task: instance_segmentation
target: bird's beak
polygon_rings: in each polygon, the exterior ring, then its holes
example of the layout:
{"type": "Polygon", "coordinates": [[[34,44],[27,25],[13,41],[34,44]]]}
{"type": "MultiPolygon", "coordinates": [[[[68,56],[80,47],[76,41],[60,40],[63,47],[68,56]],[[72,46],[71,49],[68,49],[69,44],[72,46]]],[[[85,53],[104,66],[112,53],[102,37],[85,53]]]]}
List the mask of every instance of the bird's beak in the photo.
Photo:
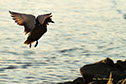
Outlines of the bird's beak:
{"type": "Polygon", "coordinates": [[[56,23],[53,21],[51,21],[51,23],[56,23]]]}

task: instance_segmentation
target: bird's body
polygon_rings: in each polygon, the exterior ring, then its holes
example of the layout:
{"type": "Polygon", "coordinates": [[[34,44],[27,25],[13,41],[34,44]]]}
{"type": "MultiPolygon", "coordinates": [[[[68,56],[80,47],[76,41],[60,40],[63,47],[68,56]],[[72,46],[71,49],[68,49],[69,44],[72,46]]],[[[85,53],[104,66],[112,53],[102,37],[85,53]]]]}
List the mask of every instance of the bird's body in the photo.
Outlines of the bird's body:
{"type": "Polygon", "coordinates": [[[46,24],[40,25],[42,24],[36,24],[35,29],[34,27],[32,31],[31,29],[31,32],[29,34],[27,40],[23,43],[28,44],[30,44],[34,42],[35,41],[39,40],[43,34],[47,32],[47,28],[46,24]]]}
{"type": "Polygon", "coordinates": [[[24,26],[25,30],[24,28],[25,34],[29,33],[29,34],[26,41],[25,40],[24,44],[29,45],[30,45],[31,48],[31,44],[36,41],[35,48],[38,44],[38,40],[42,37],[43,34],[47,32],[47,26],[49,22],[50,22],[54,23],[50,17],[51,13],[49,14],[39,15],[36,19],[35,16],[28,14],[23,14],[9,11],[15,21],[16,23],[17,21],[17,24],[24,26]]]}

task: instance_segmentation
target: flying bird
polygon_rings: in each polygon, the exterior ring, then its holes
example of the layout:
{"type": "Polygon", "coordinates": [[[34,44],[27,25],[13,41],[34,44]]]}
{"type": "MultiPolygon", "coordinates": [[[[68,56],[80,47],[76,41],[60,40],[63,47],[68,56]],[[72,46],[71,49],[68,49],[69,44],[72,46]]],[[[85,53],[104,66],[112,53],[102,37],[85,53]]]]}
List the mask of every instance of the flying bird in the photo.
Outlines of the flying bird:
{"type": "Polygon", "coordinates": [[[42,37],[43,34],[47,32],[47,24],[48,26],[50,22],[53,23],[55,22],[53,21],[52,20],[52,14],[51,16],[52,13],[40,15],[37,16],[37,18],[33,15],[32,14],[28,14],[20,13],[9,11],[9,12],[13,18],[13,21],[14,19],[16,23],[21,26],[25,26],[24,27],[25,36],[28,32],[29,33],[27,39],[24,43],[24,44],[29,45],[30,49],[31,48],[31,44],[35,42],[36,40],[36,44],[34,46],[35,48],[38,44],[38,40],[42,37]]]}

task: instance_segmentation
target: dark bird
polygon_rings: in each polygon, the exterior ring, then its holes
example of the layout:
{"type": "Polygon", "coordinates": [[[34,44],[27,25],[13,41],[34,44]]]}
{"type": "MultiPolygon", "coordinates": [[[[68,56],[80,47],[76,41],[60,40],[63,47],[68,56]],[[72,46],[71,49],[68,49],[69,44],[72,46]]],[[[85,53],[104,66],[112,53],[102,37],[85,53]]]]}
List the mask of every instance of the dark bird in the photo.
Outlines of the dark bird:
{"type": "Polygon", "coordinates": [[[28,32],[29,33],[27,39],[24,43],[24,44],[29,45],[30,45],[29,47],[31,48],[31,45],[31,44],[35,42],[36,40],[36,43],[34,47],[36,47],[38,45],[38,41],[42,36],[43,34],[47,32],[47,26],[50,22],[53,23],[55,22],[53,21],[52,21],[51,17],[53,16],[51,15],[52,13],[40,15],[36,18],[34,15],[28,14],[20,13],[9,11],[9,12],[13,18],[13,21],[14,19],[16,23],[21,26],[25,26],[24,27],[25,36],[28,32]]]}

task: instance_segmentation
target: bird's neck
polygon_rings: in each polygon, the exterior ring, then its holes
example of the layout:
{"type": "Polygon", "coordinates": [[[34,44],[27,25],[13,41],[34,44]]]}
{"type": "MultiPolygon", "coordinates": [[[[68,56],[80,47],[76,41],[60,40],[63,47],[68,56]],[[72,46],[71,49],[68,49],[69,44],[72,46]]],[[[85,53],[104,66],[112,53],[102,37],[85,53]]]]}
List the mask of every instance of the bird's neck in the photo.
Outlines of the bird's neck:
{"type": "Polygon", "coordinates": [[[36,22],[36,24],[39,24],[45,27],[47,27],[48,23],[46,20],[43,24],[40,24],[37,17],[36,22]]]}
{"type": "Polygon", "coordinates": [[[36,24],[40,24],[38,20],[38,18],[36,18],[36,24]]]}
{"type": "Polygon", "coordinates": [[[45,23],[44,23],[41,25],[45,28],[47,28],[47,24],[45,23]]]}

